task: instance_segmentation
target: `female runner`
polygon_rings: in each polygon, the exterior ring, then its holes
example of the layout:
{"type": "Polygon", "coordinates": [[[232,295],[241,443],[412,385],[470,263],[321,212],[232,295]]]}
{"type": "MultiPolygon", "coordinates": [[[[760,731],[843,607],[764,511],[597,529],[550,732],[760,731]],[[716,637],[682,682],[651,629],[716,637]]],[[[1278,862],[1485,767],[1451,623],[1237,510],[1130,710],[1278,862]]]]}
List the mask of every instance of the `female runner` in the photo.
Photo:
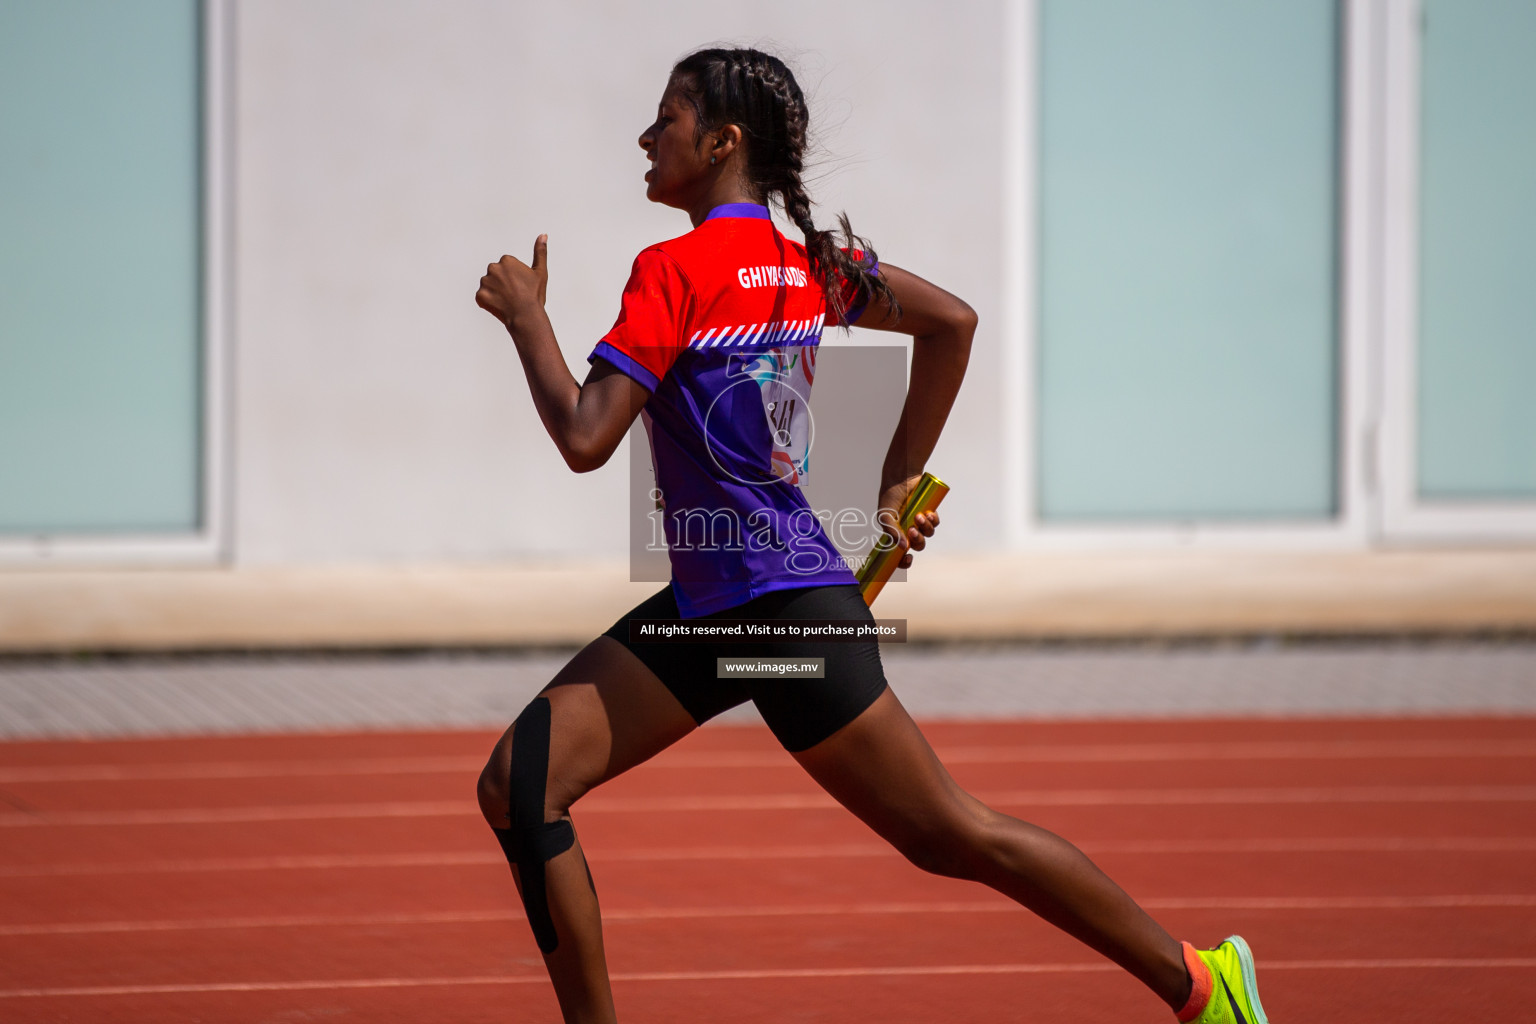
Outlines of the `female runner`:
{"type": "MultiPolygon", "coordinates": [[[[1264,1023],[1248,947],[1238,936],[1207,952],[1176,941],[1077,849],[1056,835],[988,808],[956,785],[885,681],[876,643],[652,644],[631,642],[630,618],[870,619],[857,587],[794,484],[804,463],[790,401],[804,397],[822,327],[853,324],[913,336],[910,389],[883,467],[878,509],[897,510],[923,472],[962,380],[977,319],[966,303],[911,273],[876,261],[868,246],[844,250],[814,224],[801,176],[808,121],[803,93],[782,61],[753,49],[705,49],[674,66],[653,124],[638,139],[650,162],[646,198],[688,213],[693,231],[644,250],[636,260],[615,327],[596,345],[587,379],[578,385],[565,364],[544,309],[547,237],[536,240],[531,266],[507,255],[488,268],[475,300],[504,324],[516,344],[541,421],[573,471],[603,466],[643,410],[664,511],[674,580],[576,655],[507,730],[479,779],[479,805],[506,853],[567,1023],[615,1021],[597,899],[569,809],[586,792],[667,748],[719,712],[751,699],[781,743],[819,785],[924,871],[981,882],[1012,898],[1130,971],[1186,1021],[1264,1023]],[[824,657],[824,680],[716,679],[716,656],[824,657]],[[805,236],[803,247],[775,230],[766,204],[774,199],[805,236]]],[[[893,536],[908,566],[940,521],[927,512],[905,536],[893,536]]]]}

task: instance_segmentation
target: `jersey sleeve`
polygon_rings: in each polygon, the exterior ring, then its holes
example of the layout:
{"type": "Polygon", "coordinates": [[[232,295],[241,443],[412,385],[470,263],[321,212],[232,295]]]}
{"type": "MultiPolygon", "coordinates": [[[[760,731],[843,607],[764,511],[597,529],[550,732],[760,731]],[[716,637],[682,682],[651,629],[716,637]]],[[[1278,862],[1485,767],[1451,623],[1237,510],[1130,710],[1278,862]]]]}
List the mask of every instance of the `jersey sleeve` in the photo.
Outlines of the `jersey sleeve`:
{"type": "Polygon", "coordinates": [[[693,307],[692,289],[677,263],[659,250],[649,249],[637,256],[622,296],[620,313],[612,328],[596,345],[588,360],[603,359],[653,392],[685,346],[684,331],[693,307]]]}
{"type": "MultiPolygon", "coordinates": [[[[861,295],[857,284],[839,276],[836,281],[840,291],[845,311],[842,323],[848,325],[854,325],[866,310],[869,298],[867,294],[861,295]]],[[[873,255],[858,249],[843,248],[842,251],[855,261],[867,267],[871,273],[879,274],[879,264],[873,255]]]]}

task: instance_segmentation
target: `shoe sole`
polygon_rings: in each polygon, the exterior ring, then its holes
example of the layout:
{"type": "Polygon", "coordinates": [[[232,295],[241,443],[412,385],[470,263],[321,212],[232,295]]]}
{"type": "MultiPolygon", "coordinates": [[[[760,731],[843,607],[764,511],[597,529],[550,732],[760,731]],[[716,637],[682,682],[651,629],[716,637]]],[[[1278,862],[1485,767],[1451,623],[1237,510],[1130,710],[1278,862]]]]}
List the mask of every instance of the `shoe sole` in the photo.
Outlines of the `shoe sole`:
{"type": "Polygon", "coordinates": [[[1268,1024],[1267,1016],[1262,1007],[1257,988],[1255,962],[1250,948],[1242,937],[1234,935],[1225,940],[1233,945],[1238,955],[1241,967],[1243,984],[1254,1019],[1253,1024],[1268,1024]]]}

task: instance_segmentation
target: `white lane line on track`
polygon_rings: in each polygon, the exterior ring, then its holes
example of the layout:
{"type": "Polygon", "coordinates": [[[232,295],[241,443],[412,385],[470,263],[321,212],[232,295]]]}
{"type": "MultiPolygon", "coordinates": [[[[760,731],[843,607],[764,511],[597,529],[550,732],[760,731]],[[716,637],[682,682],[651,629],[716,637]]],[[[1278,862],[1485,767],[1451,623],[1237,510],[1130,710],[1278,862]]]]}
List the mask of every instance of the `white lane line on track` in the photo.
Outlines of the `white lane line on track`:
{"type": "MultiPolygon", "coordinates": [[[[1536,742],[1521,740],[1492,740],[1485,742],[1462,740],[1325,740],[1317,741],[1270,741],[1210,743],[1037,744],[986,744],[962,746],[933,745],[938,756],[945,764],[1084,763],[1298,760],[1322,760],[1536,758],[1536,742]]],[[[673,768],[720,767],[768,768],[799,767],[784,754],[773,751],[684,751],[660,756],[650,765],[673,768]]]]}
{"type": "MultiPolygon", "coordinates": [[[[990,805],[1003,807],[1333,803],[1467,803],[1536,801],[1536,785],[1402,786],[1212,788],[1208,789],[1076,789],[978,792],[973,795],[990,805]]],[[[0,814],[0,827],[208,824],[291,820],[478,816],[469,800],[166,809],[131,811],[67,811],[0,814]]],[[[648,813],[832,809],[840,805],[822,793],[783,793],[754,796],[618,797],[593,796],[577,805],[582,813],[648,813]]]]}
{"type": "MultiPolygon", "coordinates": [[[[108,863],[54,863],[20,866],[0,866],[0,877],[55,877],[206,872],[480,866],[500,867],[506,861],[496,852],[426,851],[395,854],[344,854],[162,860],[108,863]]],[[[1089,854],[1179,855],[1208,853],[1330,853],[1334,852],[1473,853],[1536,852],[1536,837],[1369,837],[1335,838],[1203,840],[1086,840],[1074,844],[1089,854]]],[[[626,862],[726,860],[762,860],[900,857],[893,847],[882,843],[814,845],[761,845],[598,850],[586,851],[593,865],[626,862]]]]}
{"type": "MultiPolygon", "coordinates": [[[[1098,806],[1320,803],[1515,802],[1536,800],[1536,785],[1402,786],[1379,786],[1210,788],[1206,789],[1079,789],[980,791],[972,795],[993,806],[1098,806]]],[[[818,793],[802,794],[772,794],[759,797],[713,796],[610,799],[595,796],[578,805],[585,811],[644,813],[691,811],[782,809],[814,809],[839,806],[829,797],[818,793]]]]}
{"type": "MultiPolygon", "coordinates": [[[[1279,741],[1209,744],[1094,744],[1006,745],[936,748],[945,764],[964,764],[1296,760],[1536,758],[1536,741],[1340,741],[1279,741]]],[[[481,757],[442,756],[321,760],[204,762],[0,767],[0,783],[41,782],[179,780],[478,773],[485,762],[481,757]]],[[[747,768],[780,768],[801,771],[789,755],[776,751],[682,751],[665,753],[647,765],[648,769],[747,768]]]]}
{"type": "MultiPolygon", "coordinates": [[[[0,926],[0,936],[25,936],[280,928],[394,926],[402,927],[523,922],[522,911],[493,910],[351,915],[305,915],[130,921],[58,922],[0,926]]],[[[1470,894],[1464,895],[1324,897],[1151,897],[1139,901],[1144,908],[1159,910],[1338,911],[1350,910],[1525,909],[1536,907],[1536,894],[1470,894]]],[[[791,917],[995,913],[1028,913],[1018,905],[999,899],[985,901],[767,905],[610,909],[603,911],[604,924],[635,923],[669,920],[791,917]]]]}
{"type": "Polygon", "coordinates": [[[479,773],[485,758],[441,757],[274,761],[194,762],[114,765],[110,764],[89,764],[58,766],[0,766],[0,784],[32,782],[144,781],[197,780],[394,775],[417,775],[479,773]]]}
{"type": "MultiPolygon", "coordinates": [[[[195,984],[77,987],[0,990],[0,998],[45,998],[331,990],[386,989],[480,985],[548,984],[547,975],[530,975],[314,980],[275,982],[220,982],[195,984]]],[[[765,969],[746,970],[612,973],[612,982],[686,982],[936,976],[1107,973],[1121,970],[1115,964],[1093,963],[946,965],[929,966],[765,969]]],[[[1263,971],[1316,970],[1536,969],[1536,958],[1405,958],[1385,959],[1262,961],[1263,971]]]]}

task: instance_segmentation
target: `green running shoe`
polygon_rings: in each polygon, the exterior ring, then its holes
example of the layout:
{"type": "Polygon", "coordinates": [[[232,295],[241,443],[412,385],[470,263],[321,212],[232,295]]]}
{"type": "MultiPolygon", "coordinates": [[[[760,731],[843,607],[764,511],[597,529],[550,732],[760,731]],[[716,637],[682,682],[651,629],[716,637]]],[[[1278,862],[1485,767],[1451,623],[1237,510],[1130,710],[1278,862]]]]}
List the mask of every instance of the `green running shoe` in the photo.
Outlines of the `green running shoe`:
{"type": "Polygon", "coordinates": [[[1253,954],[1243,937],[1233,935],[1214,950],[1196,950],[1197,954],[1211,972],[1212,992],[1205,1008],[1195,1019],[1195,1024],[1268,1024],[1258,995],[1253,954]]]}

